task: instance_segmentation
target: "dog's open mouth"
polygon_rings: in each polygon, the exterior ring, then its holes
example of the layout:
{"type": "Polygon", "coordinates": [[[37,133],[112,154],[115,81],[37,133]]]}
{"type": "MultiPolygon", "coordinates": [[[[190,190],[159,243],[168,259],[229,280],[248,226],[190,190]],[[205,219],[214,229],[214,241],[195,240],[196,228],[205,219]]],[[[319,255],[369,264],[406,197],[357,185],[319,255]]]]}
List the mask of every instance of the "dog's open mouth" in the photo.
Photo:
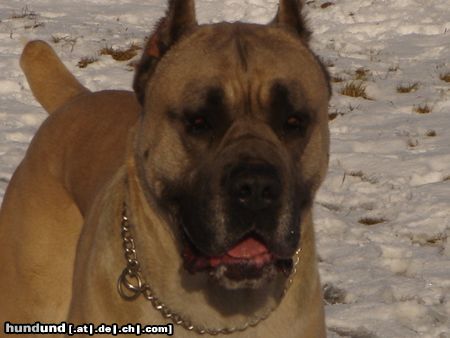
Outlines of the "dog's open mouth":
{"type": "Polygon", "coordinates": [[[287,276],[291,273],[293,266],[293,259],[280,259],[270,252],[269,248],[260,240],[254,236],[246,236],[221,256],[208,256],[203,254],[187,239],[183,254],[185,269],[191,273],[195,273],[203,271],[209,271],[210,275],[219,279],[225,278],[238,284],[261,284],[257,281],[272,279],[279,271],[287,276]]]}

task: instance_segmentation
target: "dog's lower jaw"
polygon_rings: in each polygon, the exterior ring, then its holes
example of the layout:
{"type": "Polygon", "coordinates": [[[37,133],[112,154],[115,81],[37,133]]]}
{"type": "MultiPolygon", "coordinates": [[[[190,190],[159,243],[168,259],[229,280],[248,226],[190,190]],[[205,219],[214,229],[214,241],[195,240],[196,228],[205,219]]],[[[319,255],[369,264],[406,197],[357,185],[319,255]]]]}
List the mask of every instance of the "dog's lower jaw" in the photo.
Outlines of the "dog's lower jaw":
{"type": "Polygon", "coordinates": [[[233,275],[236,273],[232,270],[240,268],[237,266],[226,266],[222,265],[213,270],[209,272],[209,276],[213,279],[212,280],[225,289],[229,290],[252,289],[258,289],[263,287],[272,281],[276,277],[277,271],[273,264],[269,264],[259,269],[254,273],[257,275],[252,278],[235,278],[233,275]]]}
{"type": "MultiPolygon", "coordinates": [[[[134,225],[133,234],[135,238],[136,248],[144,280],[149,283],[159,299],[178,313],[183,313],[193,321],[199,321],[206,326],[214,325],[214,321],[220,321],[216,325],[231,326],[228,322],[220,323],[223,313],[227,313],[231,318],[231,324],[235,321],[244,323],[248,317],[274,307],[279,303],[287,277],[281,273],[270,271],[265,278],[235,283],[230,279],[219,278],[225,285],[220,286],[216,281],[212,281],[208,273],[197,273],[193,275],[184,269],[178,236],[173,233],[176,227],[165,223],[164,219],[154,219],[158,213],[153,212],[137,176],[135,167],[131,166],[128,180],[129,190],[128,204],[130,223],[134,225]],[[249,288],[241,289],[244,284],[255,287],[260,282],[257,289],[249,288]],[[166,259],[155,259],[155,251],[166,259]],[[203,323],[203,316],[210,319],[203,323]],[[223,286],[233,288],[229,291],[223,286]],[[234,290],[237,286],[241,290],[234,290]],[[189,307],[184,306],[189,303],[189,307]]],[[[216,277],[225,272],[220,270],[216,277]]],[[[123,263],[125,268],[125,259],[123,263]]]]}

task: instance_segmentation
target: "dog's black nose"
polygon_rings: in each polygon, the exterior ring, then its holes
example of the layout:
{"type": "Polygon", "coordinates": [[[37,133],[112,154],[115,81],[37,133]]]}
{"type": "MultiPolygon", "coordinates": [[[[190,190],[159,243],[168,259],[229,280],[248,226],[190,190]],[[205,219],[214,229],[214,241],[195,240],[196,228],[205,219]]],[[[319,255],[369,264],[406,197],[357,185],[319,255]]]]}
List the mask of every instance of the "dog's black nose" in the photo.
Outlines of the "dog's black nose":
{"type": "Polygon", "coordinates": [[[232,200],[237,205],[250,211],[257,211],[272,208],[278,205],[281,193],[281,184],[278,173],[274,166],[263,163],[246,163],[237,166],[232,170],[227,184],[229,193],[232,200]]]}

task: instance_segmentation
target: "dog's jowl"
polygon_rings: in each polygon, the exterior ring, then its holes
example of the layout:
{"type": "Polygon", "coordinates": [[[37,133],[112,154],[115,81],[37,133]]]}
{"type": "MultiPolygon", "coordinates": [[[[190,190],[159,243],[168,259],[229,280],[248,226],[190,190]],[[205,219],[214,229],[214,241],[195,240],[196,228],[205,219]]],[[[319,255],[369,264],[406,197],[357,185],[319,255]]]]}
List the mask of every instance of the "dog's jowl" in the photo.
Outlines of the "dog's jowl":
{"type": "Polygon", "coordinates": [[[0,321],[14,323],[117,324],[118,335],[122,325],[133,323],[143,325],[172,324],[175,337],[196,337],[200,334],[227,334],[233,337],[325,337],[325,330],[321,288],[317,269],[312,212],[313,199],[327,171],[329,143],[327,110],[330,94],[327,72],[307,45],[310,33],[305,26],[301,1],[281,0],[275,20],[266,25],[235,23],[197,25],[193,0],[171,0],[165,17],[159,21],[145,48],[134,78],[134,92],[112,91],[90,92],[70,74],[48,45],[41,41],[30,42],[24,50],[20,63],[36,98],[50,114],[35,136],[24,159],[15,173],[7,190],[0,214],[0,321]]]}

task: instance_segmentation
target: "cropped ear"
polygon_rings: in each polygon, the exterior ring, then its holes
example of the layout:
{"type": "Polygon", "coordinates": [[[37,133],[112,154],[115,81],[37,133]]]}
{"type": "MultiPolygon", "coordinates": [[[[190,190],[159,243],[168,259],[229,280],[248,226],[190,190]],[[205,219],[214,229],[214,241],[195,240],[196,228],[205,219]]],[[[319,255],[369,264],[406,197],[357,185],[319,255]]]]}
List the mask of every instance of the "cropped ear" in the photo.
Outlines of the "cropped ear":
{"type": "Polygon", "coordinates": [[[134,78],[133,87],[138,100],[142,106],[144,99],[146,86],[156,67],[159,61],[170,48],[188,31],[197,26],[195,10],[195,4],[194,0],[169,0],[168,10],[165,17],[160,20],[156,26],[148,41],[136,70],[134,78]]]}
{"type": "Polygon", "coordinates": [[[302,40],[306,43],[308,43],[311,35],[311,33],[306,24],[305,18],[302,13],[303,7],[303,0],[280,0],[279,5],[278,11],[272,23],[274,25],[280,26],[290,30],[296,32],[302,40]]]}

